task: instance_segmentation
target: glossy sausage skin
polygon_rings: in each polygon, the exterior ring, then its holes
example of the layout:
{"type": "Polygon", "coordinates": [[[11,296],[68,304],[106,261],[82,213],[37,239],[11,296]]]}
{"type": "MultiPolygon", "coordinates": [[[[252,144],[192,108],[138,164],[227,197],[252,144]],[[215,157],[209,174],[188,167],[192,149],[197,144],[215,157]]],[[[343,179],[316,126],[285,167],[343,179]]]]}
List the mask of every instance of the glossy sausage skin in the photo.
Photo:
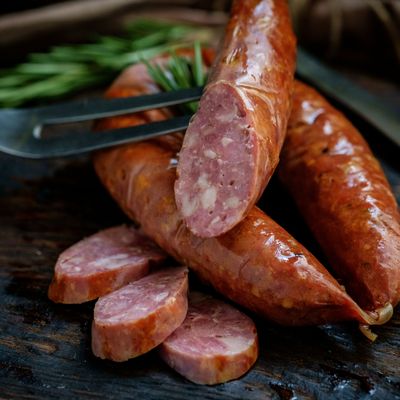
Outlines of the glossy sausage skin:
{"type": "Polygon", "coordinates": [[[293,104],[293,110],[289,122],[287,138],[283,149],[280,167],[280,178],[294,198],[299,208],[327,256],[333,269],[342,279],[347,289],[362,307],[369,310],[379,309],[390,303],[395,306],[400,300],[400,218],[395,198],[379,164],[361,135],[342,114],[329,105],[317,92],[303,84],[296,82],[293,104]]]}
{"type": "Polygon", "coordinates": [[[233,4],[232,13],[219,54],[211,71],[210,78],[200,102],[199,109],[188,127],[179,156],[178,177],[175,186],[175,193],[178,209],[190,230],[199,237],[216,237],[226,232],[242,220],[254,205],[264,189],[277,165],[286,130],[290,110],[295,62],[295,39],[292,31],[286,0],[236,0],[233,4]]]}
{"type": "MultiPolygon", "coordinates": [[[[143,231],[167,252],[191,268],[201,278],[230,299],[276,322],[287,325],[321,324],[341,320],[354,320],[364,323],[374,323],[359,308],[325,269],[312,255],[283,229],[257,208],[253,207],[246,218],[233,229],[220,237],[204,239],[193,235],[185,225],[176,207],[173,188],[176,177],[176,154],[181,144],[181,136],[165,136],[157,141],[149,141],[119,147],[97,153],[94,159],[95,169],[102,182],[126,214],[140,223],[143,231]]],[[[126,70],[107,94],[116,97],[149,93],[157,90],[142,64],[126,70]]],[[[159,110],[137,116],[129,116],[107,119],[100,124],[99,129],[134,125],[147,120],[166,118],[165,110],[159,110]]]]}

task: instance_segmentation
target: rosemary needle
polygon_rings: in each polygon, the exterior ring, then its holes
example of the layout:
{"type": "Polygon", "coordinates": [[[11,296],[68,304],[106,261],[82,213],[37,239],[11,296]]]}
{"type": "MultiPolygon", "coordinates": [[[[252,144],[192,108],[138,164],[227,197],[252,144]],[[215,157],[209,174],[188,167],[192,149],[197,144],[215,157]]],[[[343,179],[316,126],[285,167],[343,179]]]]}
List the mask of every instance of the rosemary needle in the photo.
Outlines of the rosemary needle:
{"type": "Polygon", "coordinates": [[[205,74],[203,70],[203,63],[201,50],[201,46],[199,41],[195,41],[194,44],[194,56],[192,65],[192,69],[194,77],[195,82],[197,86],[203,86],[205,83],[205,74]]]}

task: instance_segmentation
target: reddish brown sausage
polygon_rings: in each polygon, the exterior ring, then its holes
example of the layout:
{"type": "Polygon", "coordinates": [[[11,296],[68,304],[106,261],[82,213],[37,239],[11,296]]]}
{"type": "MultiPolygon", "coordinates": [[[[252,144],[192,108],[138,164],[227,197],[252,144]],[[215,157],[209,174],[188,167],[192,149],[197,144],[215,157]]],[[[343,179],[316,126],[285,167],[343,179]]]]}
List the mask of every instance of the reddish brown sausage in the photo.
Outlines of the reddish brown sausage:
{"type": "MultiPolygon", "coordinates": [[[[252,209],[246,218],[232,230],[217,238],[202,239],[192,234],[186,227],[175,205],[173,186],[175,179],[176,152],[180,149],[181,141],[178,135],[165,137],[158,141],[151,141],[119,147],[98,153],[94,159],[95,168],[99,177],[116,201],[129,216],[140,223],[145,233],[170,254],[190,267],[203,279],[232,300],[279,323],[290,325],[320,324],[340,320],[355,320],[364,323],[373,323],[373,319],[366,316],[318,261],[290,235],[256,207],[252,209]]],[[[124,73],[116,86],[109,91],[108,96],[139,95],[157,90],[143,66],[137,65],[124,73]]],[[[148,119],[165,117],[165,112],[161,110],[155,115],[145,114],[138,117],[134,116],[108,119],[99,127],[127,126],[136,124],[148,119]]]]}
{"type": "Polygon", "coordinates": [[[246,216],[261,194],[277,165],[289,118],[295,60],[295,40],[291,27],[286,0],[235,0],[233,5],[231,18],[226,29],[224,40],[197,112],[187,130],[179,158],[178,177],[175,186],[175,193],[178,209],[189,229],[199,237],[216,237],[228,231],[246,216]]]}
{"type": "Polygon", "coordinates": [[[397,304],[400,298],[400,217],[397,204],[389,185],[379,164],[360,134],[345,117],[331,106],[315,91],[303,84],[297,83],[295,87],[293,110],[289,123],[288,135],[284,146],[280,168],[281,179],[293,196],[299,208],[330,261],[332,268],[342,277],[346,287],[362,307],[371,310],[397,304]]]}
{"type": "Polygon", "coordinates": [[[99,299],[96,304],[94,311],[94,320],[92,326],[92,350],[97,357],[109,359],[115,361],[124,361],[136,357],[149,351],[160,344],[178,328],[184,321],[187,311],[188,270],[182,267],[161,270],[123,287],[99,299]]]}
{"type": "Polygon", "coordinates": [[[166,259],[166,254],[151,241],[132,227],[124,225],[101,231],[75,244],[63,252],[58,258],[53,279],[49,288],[48,295],[51,301],[68,304],[74,304],[81,303],[95,299],[123,286],[130,282],[139,279],[148,273],[150,263],[158,264],[166,259]]]}
{"type": "Polygon", "coordinates": [[[182,325],[167,338],[160,347],[160,353],[165,362],[182,375],[193,382],[201,384],[217,384],[238,378],[248,371],[258,358],[258,344],[256,327],[251,319],[231,306],[210,296],[195,292],[190,294],[188,312],[185,320],[182,325]]]}

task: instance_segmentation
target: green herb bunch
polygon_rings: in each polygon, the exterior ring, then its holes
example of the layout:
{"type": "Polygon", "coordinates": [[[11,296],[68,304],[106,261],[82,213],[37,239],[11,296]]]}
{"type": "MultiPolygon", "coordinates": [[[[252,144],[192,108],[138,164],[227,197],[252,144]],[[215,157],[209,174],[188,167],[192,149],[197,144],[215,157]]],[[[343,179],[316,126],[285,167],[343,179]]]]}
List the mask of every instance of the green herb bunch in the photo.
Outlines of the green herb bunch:
{"type": "Polygon", "coordinates": [[[93,43],[58,46],[51,48],[47,53],[34,53],[29,56],[27,61],[11,69],[0,71],[0,107],[14,107],[26,104],[69,95],[83,89],[109,83],[126,66],[151,58],[159,54],[169,52],[180,47],[185,46],[197,39],[206,41],[211,31],[180,24],[140,19],[126,27],[125,34],[120,37],[112,36],[100,36],[93,43]]]}
{"type": "MultiPolygon", "coordinates": [[[[195,41],[194,46],[194,53],[193,57],[189,57],[179,56],[173,51],[170,52],[170,58],[168,62],[162,66],[156,63],[151,63],[144,59],[143,61],[146,65],[149,73],[156,83],[165,91],[170,91],[204,85],[206,80],[206,74],[203,67],[203,61],[200,42],[195,41]]],[[[198,106],[198,102],[191,102],[184,105],[184,110],[192,113],[196,112],[198,106]]]]}

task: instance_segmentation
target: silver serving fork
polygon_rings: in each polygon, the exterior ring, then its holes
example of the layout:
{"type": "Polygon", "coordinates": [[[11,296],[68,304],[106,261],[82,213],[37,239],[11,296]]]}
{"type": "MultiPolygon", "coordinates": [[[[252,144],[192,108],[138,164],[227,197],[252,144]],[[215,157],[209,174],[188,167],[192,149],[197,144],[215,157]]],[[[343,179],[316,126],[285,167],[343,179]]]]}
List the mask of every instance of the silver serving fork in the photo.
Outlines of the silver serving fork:
{"type": "MultiPolygon", "coordinates": [[[[167,120],[137,126],[106,131],[99,135],[94,135],[89,131],[77,134],[69,134],[66,130],[60,135],[46,138],[41,135],[42,128],[48,125],[79,122],[180,104],[200,99],[203,88],[199,87],[128,98],[106,99],[94,99],[65,103],[30,109],[8,109],[0,110],[0,151],[17,156],[36,159],[52,158],[79,154],[108,147],[146,139],[187,129],[191,115],[175,117],[167,120]]],[[[378,129],[400,147],[400,110],[396,105],[388,104],[321,63],[302,49],[299,49],[297,71],[298,75],[358,114],[378,129]]]]}
{"type": "Polygon", "coordinates": [[[107,147],[150,138],[186,129],[191,116],[187,115],[176,117],[166,120],[132,127],[109,130],[96,135],[89,131],[78,134],[69,134],[68,130],[60,135],[44,138],[41,134],[43,126],[85,121],[137,112],[180,104],[196,100],[200,98],[203,88],[193,88],[127,98],[105,99],[94,99],[63,103],[44,107],[25,109],[8,109],[0,110],[0,151],[16,156],[35,159],[43,159],[75,155],[107,147]]]}

